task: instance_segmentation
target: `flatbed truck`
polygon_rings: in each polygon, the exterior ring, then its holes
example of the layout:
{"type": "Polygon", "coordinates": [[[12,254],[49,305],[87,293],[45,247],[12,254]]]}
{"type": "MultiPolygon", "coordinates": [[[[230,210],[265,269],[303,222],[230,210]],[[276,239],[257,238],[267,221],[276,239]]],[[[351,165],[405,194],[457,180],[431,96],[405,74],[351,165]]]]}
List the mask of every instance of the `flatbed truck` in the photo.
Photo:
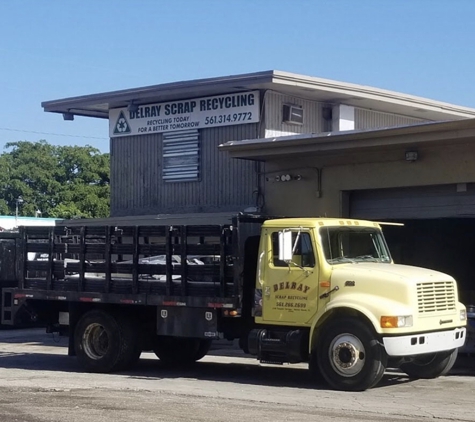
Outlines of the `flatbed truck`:
{"type": "Polygon", "coordinates": [[[2,288],[2,324],[13,326],[35,323],[46,327],[46,332],[69,336],[68,354],[76,357],[86,372],[109,372],[130,369],[145,351],[153,351],[165,365],[190,365],[205,356],[216,339],[239,340],[240,347],[263,363],[272,364],[308,362],[311,376],[323,380],[336,390],[362,391],[377,385],[388,366],[399,368],[413,378],[434,378],[447,373],[455,362],[457,351],[465,342],[467,317],[465,306],[458,301],[457,282],[449,275],[428,269],[395,264],[392,259],[379,222],[340,218],[276,218],[241,214],[225,225],[86,226],[22,227],[16,239],[15,285],[2,288]]]}

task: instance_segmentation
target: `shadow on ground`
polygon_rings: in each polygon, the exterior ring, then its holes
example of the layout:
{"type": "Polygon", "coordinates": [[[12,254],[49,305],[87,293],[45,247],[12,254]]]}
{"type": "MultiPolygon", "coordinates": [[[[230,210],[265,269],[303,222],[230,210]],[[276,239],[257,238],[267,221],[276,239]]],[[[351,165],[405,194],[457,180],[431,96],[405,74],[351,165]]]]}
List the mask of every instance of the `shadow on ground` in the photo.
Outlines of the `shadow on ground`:
{"type": "MultiPolygon", "coordinates": [[[[315,389],[328,389],[327,385],[321,380],[313,380],[305,365],[261,366],[257,365],[254,357],[244,354],[237,346],[236,342],[222,340],[216,342],[210,351],[209,356],[239,358],[237,362],[230,361],[218,363],[204,360],[188,367],[167,367],[158,360],[153,353],[143,353],[142,358],[133,369],[115,375],[152,381],[157,379],[176,378],[192,378],[220,382],[229,382],[243,384],[315,389]]],[[[75,373],[83,373],[75,358],[64,355],[41,353],[28,353],[28,346],[32,344],[67,347],[68,338],[44,334],[44,331],[32,330],[30,334],[25,332],[20,335],[0,335],[0,343],[25,343],[26,338],[30,341],[25,346],[24,353],[4,351],[0,353],[0,368],[10,368],[43,371],[59,371],[75,373]]],[[[460,355],[449,375],[464,376],[475,376],[475,355],[460,355]]],[[[404,374],[395,369],[390,368],[376,388],[388,387],[413,381],[404,374]]]]}
{"type": "Polygon", "coordinates": [[[28,329],[16,330],[0,330],[0,343],[15,344],[33,344],[47,346],[67,346],[68,342],[68,338],[59,336],[57,333],[46,334],[45,328],[26,328],[28,329]]]}
{"type": "MultiPolygon", "coordinates": [[[[189,367],[167,367],[150,353],[145,353],[134,369],[111,375],[151,381],[159,379],[189,378],[209,381],[247,385],[256,385],[308,389],[326,390],[330,388],[321,380],[313,380],[305,365],[298,368],[286,365],[282,367],[278,366],[260,366],[240,361],[239,363],[227,362],[220,363],[205,361],[201,361],[189,367]]],[[[74,358],[63,355],[36,353],[0,353],[0,368],[11,368],[27,370],[78,373],[83,372],[74,358]]],[[[377,388],[384,387],[410,382],[408,378],[402,374],[385,374],[377,388]]]]}

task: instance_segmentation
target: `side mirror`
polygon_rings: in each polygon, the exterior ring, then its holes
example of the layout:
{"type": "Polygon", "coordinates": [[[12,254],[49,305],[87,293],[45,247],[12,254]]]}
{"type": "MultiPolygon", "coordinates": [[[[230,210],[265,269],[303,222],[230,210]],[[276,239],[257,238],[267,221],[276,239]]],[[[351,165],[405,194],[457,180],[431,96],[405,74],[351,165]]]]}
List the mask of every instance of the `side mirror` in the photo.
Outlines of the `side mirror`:
{"type": "Polygon", "coordinates": [[[291,262],[293,253],[292,236],[292,232],[288,231],[279,231],[279,260],[286,262],[291,262]]]}

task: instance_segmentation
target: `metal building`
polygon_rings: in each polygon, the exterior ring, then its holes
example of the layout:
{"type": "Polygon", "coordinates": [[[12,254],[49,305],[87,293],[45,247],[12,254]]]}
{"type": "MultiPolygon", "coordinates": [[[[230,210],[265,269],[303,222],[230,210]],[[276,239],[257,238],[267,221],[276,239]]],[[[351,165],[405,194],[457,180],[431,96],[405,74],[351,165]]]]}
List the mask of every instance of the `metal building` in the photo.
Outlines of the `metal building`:
{"type": "Polygon", "coordinates": [[[265,72],[180,82],[43,102],[44,111],[62,113],[65,119],[71,120],[77,115],[109,119],[111,163],[111,216],[116,217],[177,213],[232,212],[255,208],[263,212],[273,209],[266,196],[266,165],[258,161],[234,160],[228,154],[219,151],[219,144],[250,139],[268,139],[288,135],[363,130],[441,120],[456,120],[475,116],[475,110],[374,88],[276,71],[265,72]]]}
{"type": "Polygon", "coordinates": [[[236,211],[253,210],[272,215],[353,217],[404,222],[404,228],[388,226],[385,231],[397,262],[439,269],[455,276],[460,283],[462,301],[468,304],[475,303],[475,287],[472,274],[475,257],[475,144],[475,110],[432,100],[374,88],[276,71],[256,73],[174,83],[44,102],[44,111],[60,113],[69,121],[78,115],[109,119],[111,162],[111,215],[117,222],[151,221],[171,215],[183,222],[189,213],[201,213],[210,222],[236,211]]]}

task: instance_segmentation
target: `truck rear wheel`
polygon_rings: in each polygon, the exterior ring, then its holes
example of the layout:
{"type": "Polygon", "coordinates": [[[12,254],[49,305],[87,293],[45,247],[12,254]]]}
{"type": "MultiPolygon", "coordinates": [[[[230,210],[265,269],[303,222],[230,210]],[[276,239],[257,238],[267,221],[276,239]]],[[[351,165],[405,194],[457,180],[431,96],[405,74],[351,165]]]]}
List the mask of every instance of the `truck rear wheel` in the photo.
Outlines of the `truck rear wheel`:
{"type": "Polygon", "coordinates": [[[430,379],[439,377],[447,374],[453,366],[456,360],[458,353],[458,348],[450,351],[427,354],[414,357],[412,361],[401,364],[400,369],[412,378],[430,379]]]}
{"type": "Polygon", "coordinates": [[[79,362],[87,371],[94,372],[110,372],[125,369],[140,357],[140,352],[137,335],[137,331],[132,319],[128,319],[124,317],[115,315],[101,310],[94,310],[86,313],[81,317],[76,326],[74,334],[74,341],[76,354],[79,362]]]}
{"type": "Polygon", "coordinates": [[[190,338],[184,338],[159,336],[153,349],[156,355],[163,363],[171,365],[180,364],[191,364],[203,358],[209,351],[211,344],[211,340],[207,340],[190,338]]]}
{"type": "Polygon", "coordinates": [[[318,353],[318,366],[322,375],[329,385],[338,390],[351,391],[362,391],[372,387],[380,381],[384,373],[387,360],[387,356],[370,328],[358,319],[341,318],[333,321],[326,329],[319,342],[318,353]]]}
{"type": "Polygon", "coordinates": [[[128,369],[136,364],[140,358],[142,351],[142,343],[140,335],[139,336],[138,331],[139,323],[135,317],[119,314],[116,317],[119,324],[123,328],[124,338],[130,343],[130,347],[128,347],[123,360],[119,369],[128,369]]]}

